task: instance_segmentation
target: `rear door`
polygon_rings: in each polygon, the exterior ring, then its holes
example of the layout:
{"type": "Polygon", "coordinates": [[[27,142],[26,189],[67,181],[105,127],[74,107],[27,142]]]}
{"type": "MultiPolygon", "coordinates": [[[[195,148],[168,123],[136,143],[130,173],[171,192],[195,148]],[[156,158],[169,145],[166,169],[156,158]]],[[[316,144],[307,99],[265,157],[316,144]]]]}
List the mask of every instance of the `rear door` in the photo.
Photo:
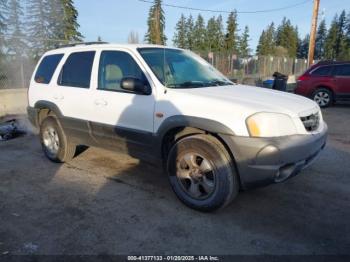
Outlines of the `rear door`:
{"type": "Polygon", "coordinates": [[[53,100],[58,106],[63,116],[62,123],[69,136],[75,138],[77,143],[81,143],[90,144],[90,139],[88,121],[93,108],[92,107],[93,100],[90,86],[94,60],[96,51],[87,51],[74,51],[68,54],[66,59],[59,73],[55,89],[53,93],[53,100]]]}
{"type": "Polygon", "coordinates": [[[150,81],[146,78],[145,70],[138,64],[137,59],[132,53],[125,50],[102,50],[99,55],[99,63],[98,74],[93,96],[93,103],[94,109],[89,118],[93,136],[102,144],[106,146],[111,146],[122,151],[126,151],[132,156],[140,158],[146,158],[151,155],[150,152],[153,141],[153,120],[155,101],[154,91],[149,95],[138,94],[121,89],[120,82],[125,77],[132,77],[137,78],[143,81],[145,85],[150,85],[150,81]]]}
{"type": "Polygon", "coordinates": [[[342,98],[346,99],[350,98],[350,64],[345,64],[341,65],[336,65],[335,67],[334,74],[336,86],[336,95],[338,99],[342,99],[342,98]]]}

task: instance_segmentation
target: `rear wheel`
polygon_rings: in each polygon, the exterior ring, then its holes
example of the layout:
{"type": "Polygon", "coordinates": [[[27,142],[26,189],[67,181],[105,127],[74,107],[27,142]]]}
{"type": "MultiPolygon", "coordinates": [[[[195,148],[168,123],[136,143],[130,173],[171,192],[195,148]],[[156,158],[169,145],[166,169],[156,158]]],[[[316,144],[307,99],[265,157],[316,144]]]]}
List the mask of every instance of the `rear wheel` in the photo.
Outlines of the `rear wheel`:
{"type": "Polygon", "coordinates": [[[42,123],[40,127],[40,138],[43,150],[45,154],[51,161],[61,163],[70,161],[74,157],[76,149],[75,145],[69,142],[69,140],[64,133],[64,132],[58,123],[56,118],[52,116],[48,116],[50,117],[45,118],[42,123]]]}
{"type": "Polygon", "coordinates": [[[333,95],[331,91],[325,88],[320,88],[316,90],[313,95],[313,100],[321,107],[327,107],[331,105],[333,101],[333,95]]]}
{"type": "Polygon", "coordinates": [[[216,138],[206,135],[194,135],[180,140],[171,148],[168,159],[167,167],[171,185],[175,193],[183,203],[192,208],[203,211],[212,211],[225,206],[238,194],[239,186],[237,177],[232,160],[225,148],[216,138]]]}

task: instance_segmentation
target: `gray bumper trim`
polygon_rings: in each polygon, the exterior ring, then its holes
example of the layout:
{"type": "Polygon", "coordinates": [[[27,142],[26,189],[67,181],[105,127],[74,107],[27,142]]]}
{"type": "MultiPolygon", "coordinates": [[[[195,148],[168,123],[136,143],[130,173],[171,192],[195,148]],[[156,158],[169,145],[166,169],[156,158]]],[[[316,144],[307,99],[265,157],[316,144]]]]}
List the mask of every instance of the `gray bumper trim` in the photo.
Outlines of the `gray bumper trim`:
{"type": "Polygon", "coordinates": [[[327,137],[327,125],[321,133],[311,135],[294,135],[285,137],[271,138],[261,138],[241,137],[226,135],[220,135],[225,142],[234,156],[241,181],[241,185],[243,189],[274,183],[281,182],[297,174],[312,162],[322,150],[325,146],[327,137]]]}

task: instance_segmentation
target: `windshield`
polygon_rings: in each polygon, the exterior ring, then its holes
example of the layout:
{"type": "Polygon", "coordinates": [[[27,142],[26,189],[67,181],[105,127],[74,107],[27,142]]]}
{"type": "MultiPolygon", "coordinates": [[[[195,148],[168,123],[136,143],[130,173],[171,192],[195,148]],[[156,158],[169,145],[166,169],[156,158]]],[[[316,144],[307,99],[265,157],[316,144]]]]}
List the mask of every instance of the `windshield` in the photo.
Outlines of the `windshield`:
{"type": "Polygon", "coordinates": [[[163,48],[139,48],[138,51],[162,84],[170,88],[190,88],[216,86],[231,85],[234,84],[203,59],[188,51],[182,50],[163,48]]]}

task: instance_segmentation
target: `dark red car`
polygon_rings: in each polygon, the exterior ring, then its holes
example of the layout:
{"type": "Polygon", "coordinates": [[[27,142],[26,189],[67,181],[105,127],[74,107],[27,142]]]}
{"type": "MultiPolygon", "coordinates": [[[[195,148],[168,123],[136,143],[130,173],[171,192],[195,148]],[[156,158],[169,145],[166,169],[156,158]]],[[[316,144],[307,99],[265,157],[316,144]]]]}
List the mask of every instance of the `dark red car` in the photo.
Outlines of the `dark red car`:
{"type": "Polygon", "coordinates": [[[303,75],[298,78],[297,87],[294,93],[308,97],[312,99],[318,103],[320,107],[326,107],[332,105],[334,101],[339,101],[350,100],[350,62],[320,62],[310,67],[303,75]]]}

